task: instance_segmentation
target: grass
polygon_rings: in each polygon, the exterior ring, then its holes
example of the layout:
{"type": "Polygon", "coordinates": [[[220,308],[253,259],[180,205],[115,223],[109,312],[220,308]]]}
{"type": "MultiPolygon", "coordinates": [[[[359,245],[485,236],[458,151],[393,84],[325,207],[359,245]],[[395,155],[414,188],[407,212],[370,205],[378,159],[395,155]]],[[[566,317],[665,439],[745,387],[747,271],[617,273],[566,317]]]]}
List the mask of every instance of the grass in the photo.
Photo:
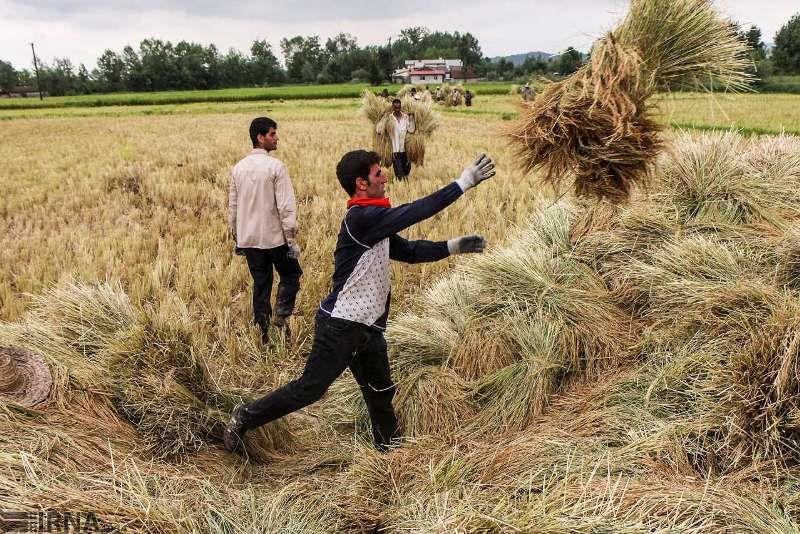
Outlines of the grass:
{"type": "Polygon", "coordinates": [[[765,79],[758,82],[758,90],[767,93],[800,93],[800,75],[787,75],[783,76],[773,76],[765,79]]]}
{"type": "MultiPolygon", "coordinates": [[[[165,105],[214,102],[232,102],[321,99],[332,98],[356,98],[367,88],[379,93],[385,87],[392,93],[397,92],[403,85],[371,86],[367,84],[331,84],[329,85],[292,85],[258,88],[244,88],[209,90],[146,92],[98,94],[57,97],[48,97],[43,100],[33,98],[19,99],[0,99],[0,109],[27,109],[81,107],[131,106],[165,105]]],[[[508,93],[510,83],[496,82],[484,82],[470,85],[474,93],[483,95],[508,93]]]]}
{"type": "MultiPolygon", "coordinates": [[[[274,102],[267,106],[280,125],[279,157],[288,164],[298,198],[303,271],[292,348],[278,341],[263,349],[250,322],[250,278],[243,260],[234,255],[225,227],[228,170],[248,149],[247,124],[266,107],[258,102],[3,111],[0,146],[0,342],[42,350],[54,371],[55,403],[37,412],[0,402],[0,508],[93,510],[107,523],[142,532],[515,532],[792,532],[800,525],[800,475],[796,458],[798,246],[793,162],[766,168],[797,141],[691,137],[661,166],[659,186],[623,210],[608,211],[553,198],[516,173],[508,146],[495,134],[517,101],[510,96],[477,96],[474,109],[440,109],[443,123],[428,143],[425,168],[416,167],[409,182],[388,184],[395,205],[448,184],[479,151],[495,157],[499,174],[441,214],[407,232],[407,237],[440,239],[477,232],[488,236],[489,254],[394,269],[391,346],[399,413],[413,438],[387,456],[372,451],[359,393],[348,375],[338,381],[323,401],[264,431],[250,461],[236,460],[219,447],[219,423],[236,397],[261,393],[298,375],[309,348],[314,310],[330,285],[331,257],[346,198],[333,177],[340,153],[372,142],[355,99],[274,102]],[[756,179],[746,165],[765,170],[756,179]]],[[[790,95],[681,95],[659,96],[670,108],[666,120],[693,122],[705,128],[799,128],[790,95]]]]}

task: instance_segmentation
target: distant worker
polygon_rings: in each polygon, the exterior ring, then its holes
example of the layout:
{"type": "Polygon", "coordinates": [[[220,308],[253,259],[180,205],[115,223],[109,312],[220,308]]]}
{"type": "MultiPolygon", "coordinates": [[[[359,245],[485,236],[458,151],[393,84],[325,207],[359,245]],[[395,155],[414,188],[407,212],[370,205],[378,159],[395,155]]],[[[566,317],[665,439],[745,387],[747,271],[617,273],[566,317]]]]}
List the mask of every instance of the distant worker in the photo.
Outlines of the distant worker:
{"type": "Polygon", "coordinates": [[[271,318],[273,325],[281,329],[288,339],[290,334],[287,320],[293,311],[302,271],[299,263],[300,249],[296,241],[297,233],[295,195],[286,165],[268,153],[277,149],[278,138],[276,122],[266,117],[258,117],[251,122],[249,133],[254,149],[232,168],[229,191],[229,225],[237,251],[245,256],[254,283],[252,300],[254,323],[260,328],[262,343],[268,343],[268,329],[271,318]],[[270,301],[273,279],[273,267],[280,277],[277,293],[274,314],[270,301]]]}
{"type": "Polygon", "coordinates": [[[464,93],[465,106],[470,107],[472,106],[473,93],[469,90],[466,90],[465,95],[464,93]]]}
{"type": "Polygon", "coordinates": [[[530,83],[527,83],[523,86],[522,91],[522,97],[524,101],[529,101],[533,99],[533,91],[530,85],[530,83]]]}
{"type": "Polygon", "coordinates": [[[395,176],[398,180],[403,180],[411,173],[411,162],[408,157],[405,145],[407,134],[415,134],[416,128],[414,117],[402,111],[400,99],[395,98],[392,103],[392,113],[388,116],[381,120],[376,125],[376,133],[382,136],[386,134],[386,121],[390,120],[394,121],[392,125],[391,134],[392,149],[393,155],[393,169],[395,176]]]}
{"type": "Polygon", "coordinates": [[[384,336],[391,298],[391,260],[407,263],[434,262],[455,254],[484,252],[485,239],[478,235],[456,237],[445,241],[407,240],[398,233],[439,213],[457,200],[467,191],[495,175],[493,161],[483,154],[465,168],[457,179],[434,193],[410,203],[393,208],[384,193],[387,179],[380,166],[380,156],[374,152],[356,150],[345,154],[338,163],[336,173],[339,183],[349,197],[335,250],[331,292],[321,303],[317,315],[312,347],[302,375],[261,398],[234,408],[224,431],[224,443],[227,450],[238,453],[245,452],[244,437],[247,432],[294,412],[321,399],[333,382],[348,368],[361,390],[371,422],[374,446],[382,452],[396,444],[401,433],[392,403],[396,388],[391,377],[386,340],[384,336]]]}
{"type": "Polygon", "coordinates": [[[381,93],[380,96],[386,99],[388,99],[391,97],[387,88],[384,88],[381,93]]]}

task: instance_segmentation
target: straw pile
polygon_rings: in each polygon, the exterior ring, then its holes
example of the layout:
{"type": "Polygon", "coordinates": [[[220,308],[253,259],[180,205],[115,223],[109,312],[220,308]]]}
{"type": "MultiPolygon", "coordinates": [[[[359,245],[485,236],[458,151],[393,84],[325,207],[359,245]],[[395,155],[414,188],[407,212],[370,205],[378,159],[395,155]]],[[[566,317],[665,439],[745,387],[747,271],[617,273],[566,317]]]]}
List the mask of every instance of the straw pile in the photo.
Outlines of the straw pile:
{"type": "MultiPolygon", "coordinates": [[[[52,396],[63,407],[72,401],[76,390],[98,392],[104,399],[109,399],[120,416],[135,426],[144,450],[154,459],[175,460],[222,440],[222,431],[232,409],[245,396],[235,393],[235,388],[222,389],[200,354],[201,350],[191,334],[191,322],[180,304],[160,310],[135,310],[119,285],[102,284],[96,285],[73,282],[53,288],[34,300],[34,306],[24,323],[0,327],[0,343],[14,346],[1,354],[19,363],[12,369],[17,373],[11,393],[18,390],[25,395],[10,395],[5,398],[23,406],[36,406],[52,396]],[[46,368],[53,367],[54,381],[46,368]]],[[[255,456],[262,457],[274,448],[286,450],[291,444],[291,436],[282,423],[279,429],[269,427],[253,436],[251,450],[255,456]]],[[[6,373],[3,378],[10,380],[12,375],[6,373]]]]}
{"type": "MultiPolygon", "coordinates": [[[[634,367],[636,353],[644,362],[636,380],[621,386],[618,394],[646,409],[632,419],[673,427],[676,451],[692,451],[688,463],[693,471],[728,473],[769,462],[782,468],[800,465],[797,404],[800,400],[800,304],[794,289],[798,253],[796,220],[800,213],[800,144],[788,138],[752,143],[730,134],[684,137],[658,168],[654,190],[637,205],[607,213],[608,220],[575,233],[575,225],[584,225],[584,209],[561,203],[543,210],[512,240],[513,246],[468,261],[426,293],[419,312],[400,316],[390,328],[399,390],[406,392],[419,383],[421,373],[454,372],[462,381],[444,393],[419,392],[416,400],[405,394],[397,399],[398,410],[410,435],[463,432],[467,414],[475,412],[467,426],[477,434],[488,429],[525,429],[545,412],[552,399],[576,380],[584,382],[613,367],[634,367]],[[481,344],[470,333],[481,317],[481,344]],[[419,404],[428,406],[427,420],[420,419],[419,404]]],[[[661,434],[645,438],[636,447],[664,447],[661,434]]]]}
{"type": "Polygon", "coordinates": [[[359,389],[350,378],[338,381],[321,403],[293,416],[304,418],[297,450],[282,457],[273,441],[269,463],[242,462],[222,452],[213,433],[214,412],[237,398],[243,382],[258,390],[265,382],[252,375],[231,383],[218,365],[245,375],[265,354],[238,362],[200,337],[179,300],[161,299],[157,308],[133,306],[120,288],[112,285],[68,285],[45,293],[22,323],[0,324],[0,345],[38,351],[52,372],[53,386],[48,404],[32,410],[0,400],[0,508],[27,511],[64,508],[96,511],[105,524],[136,532],[679,532],[796,532],[800,530],[800,422],[800,295],[797,291],[800,224],[785,197],[800,185],[800,143],[790,138],[745,141],[729,134],[684,137],[657,165],[650,193],[618,208],[567,202],[542,207],[506,246],[481,257],[466,258],[424,293],[416,309],[391,322],[397,410],[411,438],[386,455],[373,450],[359,389]],[[719,159],[730,144],[738,155],[722,166],[719,159]],[[754,174],[764,178],[763,191],[749,191],[754,174]],[[178,429],[181,440],[152,427],[160,425],[178,429]],[[119,417],[122,401],[134,422],[119,417]],[[111,367],[133,379],[118,379],[111,367]]]}
{"type": "Polygon", "coordinates": [[[709,0],[678,0],[672,3],[653,0],[632,0],[629,13],[619,27],[595,43],[590,62],[569,78],[547,86],[534,102],[523,106],[520,119],[506,131],[514,147],[522,169],[527,172],[541,169],[544,181],[559,187],[568,176],[574,178],[575,195],[607,199],[617,202],[627,199],[634,186],[647,184],[651,176],[655,159],[663,147],[660,124],[655,120],[649,99],[656,90],[710,84],[732,90],[746,89],[748,80],[745,46],[729,23],[719,17],[709,0]]]}
{"type": "MultiPolygon", "coordinates": [[[[434,110],[431,100],[427,99],[415,100],[408,96],[404,96],[401,100],[401,110],[413,118],[416,126],[415,132],[407,134],[405,148],[411,162],[416,165],[424,165],[425,151],[426,144],[440,124],[440,117],[434,110]]],[[[395,121],[391,120],[392,106],[391,102],[377,96],[367,89],[362,95],[361,114],[372,124],[371,132],[373,144],[373,150],[380,155],[382,165],[388,167],[392,166],[392,148],[391,137],[395,121]]]]}
{"type": "Polygon", "coordinates": [[[451,84],[445,83],[438,88],[436,95],[436,101],[447,107],[462,105],[465,92],[465,87],[461,84],[451,84]]]}

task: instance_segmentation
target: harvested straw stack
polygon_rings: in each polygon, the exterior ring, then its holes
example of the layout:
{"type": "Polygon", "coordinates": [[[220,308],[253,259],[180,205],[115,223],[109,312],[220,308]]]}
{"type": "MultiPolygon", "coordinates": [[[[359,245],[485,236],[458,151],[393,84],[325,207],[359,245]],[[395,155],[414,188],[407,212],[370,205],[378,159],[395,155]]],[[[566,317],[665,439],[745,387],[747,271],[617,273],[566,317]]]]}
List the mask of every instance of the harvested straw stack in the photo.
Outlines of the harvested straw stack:
{"type": "MultiPolygon", "coordinates": [[[[41,407],[45,402],[67,410],[81,406],[81,410],[99,413],[109,426],[120,425],[123,418],[135,426],[137,439],[152,459],[175,460],[221,441],[223,428],[233,407],[246,397],[235,389],[220,387],[220,378],[211,373],[202,347],[194,338],[189,318],[182,303],[156,310],[134,308],[120,285],[72,282],[46,291],[34,300],[34,306],[23,324],[0,324],[0,401],[10,401],[25,407],[41,407]],[[109,400],[110,415],[105,413],[105,403],[109,400]],[[93,398],[83,399],[88,391],[93,398]]],[[[247,438],[248,453],[259,459],[291,447],[292,437],[284,421],[267,426],[247,438]]]]}
{"type": "Polygon", "coordinates": [[[573,176],[576,195],[607,199],[617,202],[627,199],[634,185],[645,185],[650,177],[655,158],[663,147],[662,126],[654,119],[648,99],[657,90],[675,87],[700,86],[710,83],[732,90],[744,90],[747,83],[745,44],[739,40],[733,27],[719,16],[709,0],[679,0],[668,2],[657,0],[632,0],[629,14],[619,27],[595,43],[590,62],[569,78],[548,86],[535,102],[523,106],[520,119],[505,132],[515,147],[522,168],[527,172],[540,169],[544,172],[544,180],[558,188],[566,176],[573,176]]]}
{"type": "MultiPolygon", "coordinates": [[[[401,98],[401,110],[413,117],[416,128],[415,132],[407,135],[405,148],[411,162],[416,165],[424,165],[426,143],[440,124],[440,118],[433,108],[432,101],[428,99],[414,100],[409,95],[401,98]]],[[[391,102],[379,97],[370,91],[366,90],[362,97],[361,113],[372,125],[371,133],[373,142],[373,150],[379,154],[383,166],[392,166],[392,146],[391,139],[394,123],[391,119],[391,102]],[[376,129],[380,130],[379,134],[376,129]]]]}
{"type": "Polygon", "coordinates": [[[392,148],[390,136],[383,134],[379,135],[375,129],[376,125],[391,112],[391,102],[374,94],[372,91],[365,90],[362,95],[362,101],[360,111],[363,116],[372,124],[371,134],[373,150],[379,154],[383,166],[390,166],[392,162],[392,148]]]}
{"type": "Polygon", "coordinates": [[[463,102],[463,97],[466,89],[460,84],[453,85],[447,84],[443,84],[437,93],[438,97],[438,101],[446,107],[457,106],[461,105],[463,102]]]}

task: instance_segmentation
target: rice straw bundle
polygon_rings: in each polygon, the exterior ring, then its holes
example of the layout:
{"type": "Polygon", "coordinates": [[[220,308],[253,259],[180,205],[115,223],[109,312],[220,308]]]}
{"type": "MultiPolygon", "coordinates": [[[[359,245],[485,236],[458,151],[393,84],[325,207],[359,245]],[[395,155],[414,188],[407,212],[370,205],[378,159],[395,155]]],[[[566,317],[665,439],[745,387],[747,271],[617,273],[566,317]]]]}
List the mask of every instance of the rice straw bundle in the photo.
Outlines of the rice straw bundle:
{"type": "Polygon", "coordinates": [[[470,385],[452,370],[445,367],[429,366],[421,366],[397,382],[397,392],[394,402],[402,428],[407,436],[420,436],[444,433],[449,434],[462,427],[465,421],[469,420],[475,415],[475,408],[470,399],[470,385]]]}
{"type": "Polygon", "coordinates": [[[374,94],[372,91],[365,90],[362,95],[362,99],[360,113],[372,124],[371,134],[373,150],[381,156],[381,164],[389,167],[392,163],[392,146],[390,136],[385,134],[379,135],[375,129],[376,125],[386,116],[391,112],[391,102],[374,94]]]}
{"type": "Polygon", "coordinates": [[[438,101],[447,107],[462,105],[463,100],[463,96],[465,92],[465,88],[460,84],[453,85],[449,84],[444,84],[439,88],[438,95],[438,101]]]}
{"type": "Polygon", "coordinates": [[[396,93],[396,97],[401,99],[406,96],[409,96],[410,94],[411,89],[415,88],[415,86],[411,84],[404,84],[396,93]]]}
{"type": "MultiPolygon", "coordinates": [[[[440,124],[440,118],[433,108],[432,101],[428,99],[415,100],[408,95],[401,99],[401,110],[414,118],[416,130],[406,136],[406,142],[405,149],[411,162],[416,165],[424,165],[426,143],[440,124]]],[[[392,166],[392,147],[391,138],[395,121],[391,120],[392,106],[390,102],[375,95],[370,91],[366,90],[362,96],[361,113],[372,125],[373,150],[380,155],[382,166],[392,166]]]]}
{"type": "Polygon", "coordinates": [[[633,185],[645,185],[650,177],[655,158],[665,145],[660,135],[662,127],[655,119],[647,99],[658,89],[701,85],[705,81],[734,90],[745,89],[749,76],[746,72],[745,45],[738,37],[733,27],[718,16],[709,0],[678,0],[671,2],[656,0],[632,0],[630,12],[620,27],[595,43],[590,62],[564,81],[549,85],[533,103],[523,104],[520,120],[505,132],[514,145],[522,168],[527,172],[540,169],[544,172],[544,181],[558,187],[567,176],[573,176],[576,195],[607,199],[617,202],[627,199],[633,185]]]}

